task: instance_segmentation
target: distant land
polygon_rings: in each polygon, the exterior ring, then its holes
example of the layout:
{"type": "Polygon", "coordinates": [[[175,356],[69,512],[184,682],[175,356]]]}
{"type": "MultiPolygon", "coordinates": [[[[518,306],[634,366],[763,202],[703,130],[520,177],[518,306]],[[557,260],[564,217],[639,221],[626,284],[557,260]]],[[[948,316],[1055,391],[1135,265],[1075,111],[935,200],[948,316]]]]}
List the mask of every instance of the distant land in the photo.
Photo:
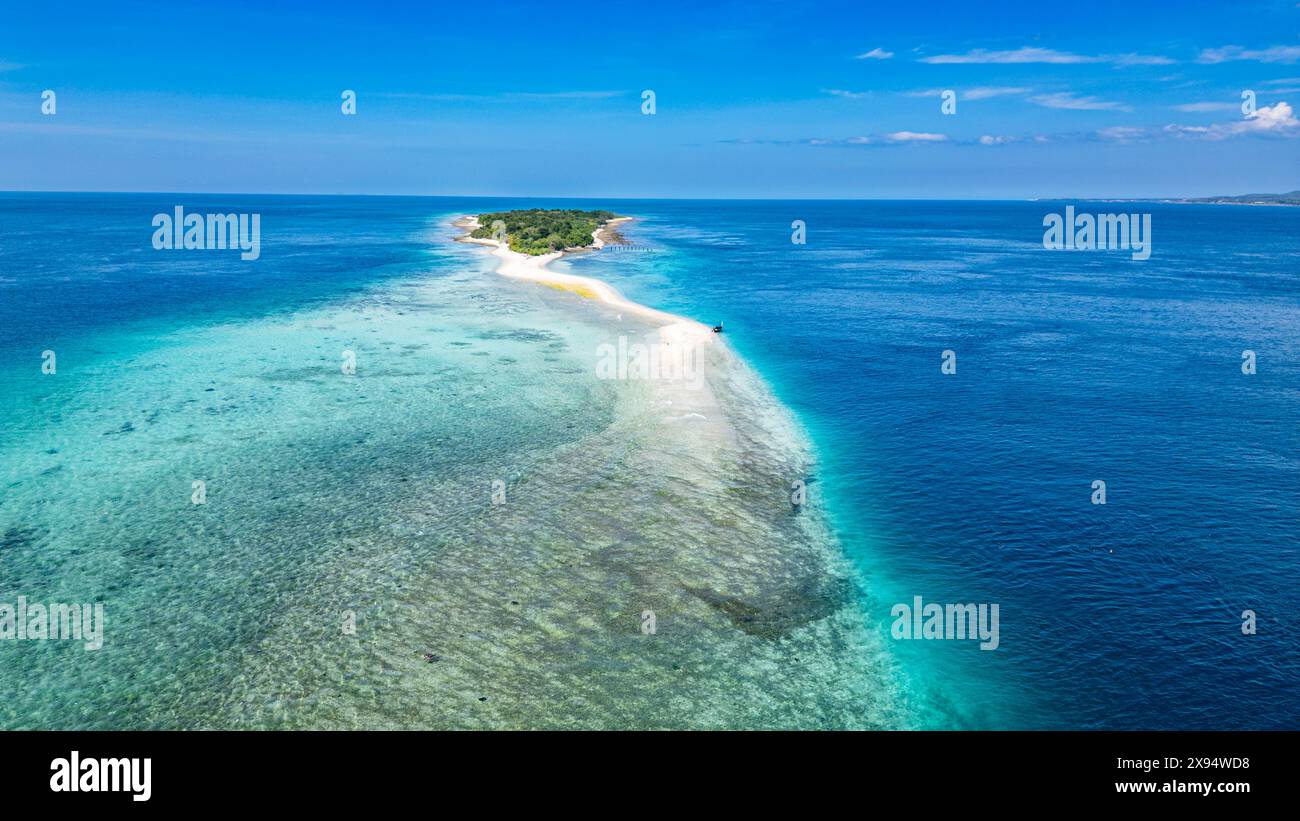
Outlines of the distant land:
{"type": "Polygon", "coordinates": [[[1274,194],[1248,194],[1233,196],[1217,196],[1201,198],[1189,198],[1177,201],[1204,203],[1243,204],[1262,205],[1300,205],[1300,190],[1294,190],[1288,193],[1274,194]]]}
{"type": "Polygon", "coordinates": [[[1194,198],[1106,198],[1102,199],[1090,198],[1090,201],[1109,202],[1154,202],[1245,205],[1280,205],[1293,206],[1300,205],[1300,190],[1295,190],[1288,193],[1263,193],[1236,195],[1222,195],[1194,198]]]}

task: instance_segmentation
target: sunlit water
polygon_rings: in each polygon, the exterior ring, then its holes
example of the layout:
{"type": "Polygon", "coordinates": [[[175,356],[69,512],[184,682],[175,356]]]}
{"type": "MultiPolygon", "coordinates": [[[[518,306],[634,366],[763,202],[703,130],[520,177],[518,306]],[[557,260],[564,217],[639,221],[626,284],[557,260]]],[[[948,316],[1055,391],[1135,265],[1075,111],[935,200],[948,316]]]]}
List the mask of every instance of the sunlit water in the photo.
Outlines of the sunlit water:
{"type": "Polygon", "coordinates": [[[1152,212],[1153,256],[1043,250],[1041,219],[1064,203],[538,201],[141,195],[0,195],[0,599],[105,603],[106,645],[91,652],[72,642],[0,641],[2,727],[1294,727],[1300,724],[1297,541],[1300,524],[1299,210],[1134,204],[1090,208],[1152,212]],[[726,344],[709,347],[703,388],[595,378],[597,348],[648,329],[574,296],[496,276],[483,249],[450,243],[454,215],[534,205],[609,208],[639,218],[623,229],[632,246],[562,259],[555,268],[604,278],[640,302],[726,327],[726,344]],[[150,218],[174,208],[262,213],[262,259],[246,263],[229,251],[154,252],[150,218]],[[927,602],[1000,604],[1000,643],[892,640],[890,608],[920,594],[927,602]],[[796,513],[788,497],[794,480],[807,481],[808,505],[796,513]],[[957,352],[957,374],[941,374],[941,351],[957,352]],[[1243,636],[1241,613],[1255,610],[1259,633],[1243,636]],[[1257,352],[1258,373],[1240,372],[1244,349],[1257,352]],[[57,353],[57,374],[41,374],[43,350],[57,353]],[[1090,503],[1096,479],[1107,481],[1107,504],[1090,503]],[[807,244],[790,242],[795,219],[807,222],[807,244]],[[206,504],[192,504],[193,481],[206,482],[206,504]],[[343,351],[356,354],[356,375],[341,373],[343,351]]]}
{"type": "Polygon", "coordinates": [[[1154,236],[1150,260],[1133,260],[1130,253],[1049,251],[1042,247],[1044,215],[1064,213],[1064,202],[880,202],[617,203],[647,218],[635,224],[636,251],[592,257],[580,264],[640,299],[726,323],[728,337],[810,429],[820,454],[819,490],[868,594],[868,619],[888,638],[894,603],[999,603],[1001,646],[988,653],[971,641],[885,641],[907,676],[905,692],[913,721],[936,727],[1271,728],[1300,726],[1300,252],[1300,209],[1136,203],[1077,203],[1079,212],[1148,212],[1154,236]],[[1095,479],[1108,483],[1105,506],[1091,504],[1095,479]],[[791,243],[793,220],[806,223],[807,244],[791,243]],[[944,350],[957,353],[957,373],[940,372],[944,350]],[[1257,354],[1257,373],[1242,374],[1244,350],[1257,354]],[[1246,609],[1256,612],[1256,635],[1241,632],[1246,609]]]}
{"type": "Polygon", "coordinates": [[[907,720],[882,640],[863,617],[863,594],[815,499],[798,512],[790,505],[790,484],[813,474],[808,441],[754,373],[721,345],[710,346],[700,389],[595,378],[596,350],[621,335],[641,340],[649,329],[568,294],[502,279],[480,248],[453,244],[452,215],[484,209],[483,203],[409,200],[182,199],[188,210],[261,212],[262,259],[246,263],[228,251],[165,252],[149,248],[151,215],[171,210],[175,197],[4,197],[4,393],[0,518],[0,601],[103,602],[107,618],[104,648],[87,652],[79,642],[0,641],[3,726],[72,728],[525,727],[901,727],[907,720]],[[57,373],[41,373],[43,350],[57,353],[57,373]],[[345,351],[355,357],[356,374],[343,373],[345,351]],[[194,504],[194,481],[203,481],[207,498],[194,504]]]}

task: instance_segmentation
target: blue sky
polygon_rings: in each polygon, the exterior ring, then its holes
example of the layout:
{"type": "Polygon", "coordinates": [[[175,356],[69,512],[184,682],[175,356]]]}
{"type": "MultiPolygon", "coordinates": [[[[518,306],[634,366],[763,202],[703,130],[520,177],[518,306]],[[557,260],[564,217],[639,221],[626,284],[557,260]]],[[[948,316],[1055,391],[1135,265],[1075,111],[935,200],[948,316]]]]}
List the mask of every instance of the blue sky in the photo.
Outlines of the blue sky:
{"type": "Polygon", "coordinates": [[[693,197],[1131,197],[1286,191],[1300,184],[1300,7],[1298,2],[1036,3],[859,2],[523,3],[10,3],[0,27],[0,190],[53,190],[693,197]],[[354,117],[339,110],[344,89],[358,93],[354,117]],[[942,114],[940,91],[957,92],[956,114],[942,114]],[[56,114],[41,114],[41,93],[56,91],[56,114]],[[656,114],[642,115],[642,91],[655,91],[656,114]],[[1243,116],[1242,90],[1255,91],[1256,113],[1243,116]]]}

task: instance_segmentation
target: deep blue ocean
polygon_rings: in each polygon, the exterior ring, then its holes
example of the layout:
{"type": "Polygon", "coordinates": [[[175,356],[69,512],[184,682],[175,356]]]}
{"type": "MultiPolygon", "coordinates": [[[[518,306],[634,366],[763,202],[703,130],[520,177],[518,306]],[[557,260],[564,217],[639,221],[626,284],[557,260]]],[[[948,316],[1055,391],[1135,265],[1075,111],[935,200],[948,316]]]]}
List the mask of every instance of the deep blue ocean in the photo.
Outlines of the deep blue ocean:
{"type": "Polygon", "coordinates": [[[661,203],[617,206],[648,215],[635,236],[671,250],[641,269],[601,263],[601,272],[639,300],[718,321],[812,429],[826,465],[822,483],[845,544],[879,600],[875,616],[887,622],[887,604],[912,601],[1001,603],[1002,645],[991,653],[957,642],[897,642],[924,700],[962,727],[1223,728],[1294,727],[1300,722],[1300,592],[1300,249],[1300,210],[1142,203],[1080,205],[1078,211],[1152,213],[1154,253],[1144,262],[1122,252],[1044,251],[1042,220],[1065,202],[810,202],[806,203],[661,203]],[[1250,349],[1261,363],[1253,376],[1242,374],[1242,351],[1250,349]],[[806,221],[807,244],[791,244],[791,221],[806,221]],[[957,374],[940,373],[943,350],[957,353],[957,374]],[[1091,482],[1107,483],[1107,504],[1091,504],[1091,482]],[[1258,634],[1242,635],[1241,614],[1256,611],[1258,634]]]}
{"type": "MultiPolygon", "coordinates": [[[[14,460],[0,474],[0,593],[47,587],[83,596],[66,565],[41,558],[62,547],[60,522],[117,522],[106,507],[58,508],[86,477],[73,464],[34,461],[93,444],[127,442],[139,419],[88,426],[80,447],[75,432],[54,433],[58,415],[31,415],[36,402],[66,402],[40,373],[42,350],[57,350],[62,375],[85,363],[141,369],[131,377],[142,392],[175,377],[150,352],[179,340],[215,346],[204,334],[360,300],[384,284],[451,277],[466,267],[467,249],[443,251],[451,215],[524,207],[607,208],[636,218],[621,229],[629,244],[561,261],[563,269],[604,279],[641,303],[725,327],[725,339],[750,363],[812,436],[820,466],[808,489],[823,503],[864,595],[861,618],[881,639],[904,681],[901,695],[913,726],[951,728],[1231,729],[1300,727],[1300,228],[1300,209],[1145,203],[1074,203],[1080,211],[1151,213],[1153,254],[1143,262],[1122,251],[1052,251],[1042,248],[1043,216],[1064,211],[1064,202],[542,200],[201,195],[0,194],[0,451],[14,460]],[[242,265],[236,254],[154,251],[150,218],[179,204],[198,211],[260,212],[262,260],[242,265]],[[891,606],[919,597],[934,603],[998,603],[1001,643],[991,652],[970,641],[893,640],[891,606]],[[956,353],[956,373],[941,372],[943,351],[956,353]],[[1095,480],[1106,482],[1106,504],[1092,503],[1095,480]],[[806,243],[790,240],[796,219],[806,224],[806,243]],[[1254,351],[1257,373],[1242,373],[1245,350],[1254,351]],[[1246,610],[1256,613],[1255,634],[1241,630],[1246,610]]],[[[114,475],[144,467],[158,455],[127,449],[113,454],[114,475]]],[[[286,336],[248,338],[244,359],[295,344],[286,336]]],[[[250,424],[267,431],[298,424],[272,412],[250,424]]],[[[262,637],[235,633],[223,647],[236,654],[262,637]]],[[[168,533],[159,527],[143,556],[167,551],[168,533]]],[[[495,439],[484,436],[465,462],[491,454],[495,439]]],[[[10,713],[6,726],[59,726],[10,713]]],[[[192,580],[204,560],[166,570],[192,580]]],[[[81,390],[75,398],[92,414],[101,400],[81,390]]],[[[125,679],[135,672],[127,665],[100,672],[125,679]]],[[[185,377],[202,390],[201,361],[185,377]]],[[[165,665],[210,663],[197,654],[165,665]]],[[[27,664],[34,657],[9,654],[6,665],[27,664]]],[[[126,504],[106,490],[102,505],[126,504]]]]}

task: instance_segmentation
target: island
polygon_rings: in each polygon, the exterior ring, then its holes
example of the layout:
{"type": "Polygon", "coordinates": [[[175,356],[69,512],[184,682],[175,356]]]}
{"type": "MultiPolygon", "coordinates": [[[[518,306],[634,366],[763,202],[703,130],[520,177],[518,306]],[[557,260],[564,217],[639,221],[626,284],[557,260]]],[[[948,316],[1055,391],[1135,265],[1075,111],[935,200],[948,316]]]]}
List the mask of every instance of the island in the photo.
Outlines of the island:
{"type": "MultiPolygon", "coordinates": [[[[611,222],[625,219],[608,210],[528,209],[479,214],[477,218],[478,226],[469,235],[476,239],[499,239],[494,226],[499,221],[505,227],[505,242],[512,251],[537,256],[554,252],[601,246],[601,240],[595,233],[611,222]]],[[[610,241],[620,241],[616,235],[604,237],[610,241]]]]}

